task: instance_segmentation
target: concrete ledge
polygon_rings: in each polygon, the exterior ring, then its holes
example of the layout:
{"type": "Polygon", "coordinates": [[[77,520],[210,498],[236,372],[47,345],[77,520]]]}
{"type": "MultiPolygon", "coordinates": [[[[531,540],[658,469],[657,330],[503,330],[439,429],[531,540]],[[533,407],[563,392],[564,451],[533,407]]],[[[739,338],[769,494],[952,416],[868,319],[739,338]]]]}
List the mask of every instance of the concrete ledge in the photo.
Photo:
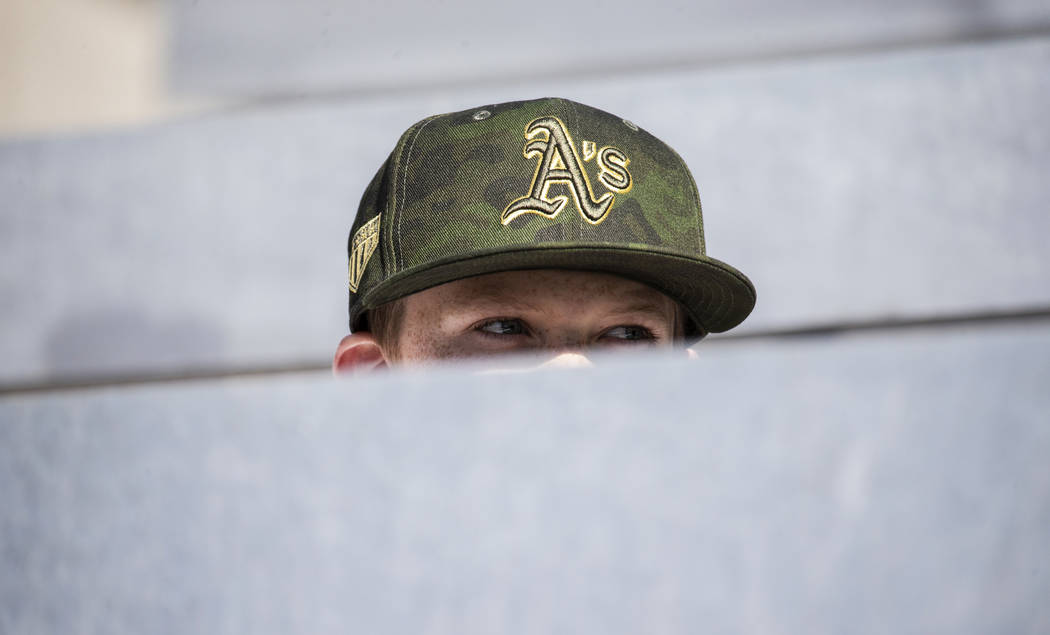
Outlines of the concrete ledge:
{"type": "Polygon", "coordinates": [[[925,633],[1042,633],[1050,627],[1047,527],[1050,523],[1049,428],[1050,326],[1010,329],[955,329],[890,338],[871,336],[713,347],[694,365],[653,357],[582,372],[480,375],[457,369],[342,382],[315,376],[0,398],[0,625],[5,632],[218,633],[367,632],[499,633],[560,632],[925,633]]]}

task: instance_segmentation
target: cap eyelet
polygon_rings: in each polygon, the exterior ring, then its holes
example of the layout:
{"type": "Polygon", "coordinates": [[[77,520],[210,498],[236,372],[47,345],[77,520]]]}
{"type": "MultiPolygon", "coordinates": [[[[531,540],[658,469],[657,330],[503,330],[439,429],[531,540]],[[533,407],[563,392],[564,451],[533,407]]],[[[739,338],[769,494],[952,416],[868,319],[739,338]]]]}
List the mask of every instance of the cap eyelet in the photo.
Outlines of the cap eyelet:
{"type": "Polygon", "coordinates": [[[481,121],[486,119],[491,116],[491,112],[487,110],[479,110],[472,115],[472,119],[476,121],[481,121]]]}
{"type": "Polygon", "coordinates": [[[633,131],[637,132],[639,131],[639,127],[635,124],[629,120],[625,119],[621,120],[627,127],[633,131]]]}

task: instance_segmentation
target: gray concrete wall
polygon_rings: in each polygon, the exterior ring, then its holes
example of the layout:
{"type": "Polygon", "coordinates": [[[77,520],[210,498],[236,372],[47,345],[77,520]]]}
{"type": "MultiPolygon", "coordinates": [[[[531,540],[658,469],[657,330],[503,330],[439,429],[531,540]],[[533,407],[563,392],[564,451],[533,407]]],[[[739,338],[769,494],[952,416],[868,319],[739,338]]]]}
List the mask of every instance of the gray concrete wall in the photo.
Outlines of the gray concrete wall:
{"type": "Polygon", "coordinates": [[[480,375],[458,369],[340,382],[321,376],[258,378],[0,398],[0,571],[0,631],[14,633],[286,633],[290,632],[479,633],[1045,633],[1050,627],[1050,551],[1045,534],[1050,522],[1050,426],[1050,327],[1020,323],[992,329],[969,327],[711,346],[697,363],[658,358],[612,362],[589,371],[480,375]]]}
{"type": "Polygon", "coordinates": [[[0,632],[469,632],[1038,633],[1050,630],[1048,426],[1050,371],[1050,180],[1050,30],[1045,2],[823,2],[646,5],[561,3],[545,35],[558,46],[525,46],[535,32],[513,4],[348,5],[239,1],[171,3],[173,85],[202,97],[254,97],[243,108],[134,130],[0,142],[0,632]],[[754,316],[729,337],[704,342],[694,365],[671,359],[610,360],[590,372],[484,375],[456,367],[336,383],[325,370],[334,344],[345,331],[345,240],[360,192],[405,127],[428,114],[544,94],[568,96],[626,116],[679,149],[700,182],[710,253],[749,273],[760,293],[754,316]]]}
{"type": "Polygon", "coordinates": [[[818,0],[654,1],[641,4],[627,0],[611,0],[600,3],[553,0],[535,0],[527,4],[452,0],[436,3],[390,3],[307,1],[292,4],[278,0],[226,0],[222,2],[173,2],[171,77],[176,88],[196,94],[288,96],[323,91],[358,93],[392,90],[416,92],[449,84],[515,83],[553,76],[585,79],[598,76],[610,81],[623,71],[657,72],[665,68],[746,60],[769,60],[784,56],[888,48],[974,38],[1001,38],[1042,31],[1050,25],[1050,7],[1038,0],[818,0]]]}
{"type": "Polygon", "coordinates": [[[322,364],[345,329],[345,239],[360,193],[403,129],[426,114],[548,93],[566,95],[622,114],[673,143],[694,170],[704,203],[709,252],[751,275],[760,295],[756,310],[740,332],[1050,307],[1050,257],[1042,242],[1049,233],[1050,133],[1045,114],[1050,105],[1050,39],[1036,39],[705,71],[676,70],[618,80],[538,82],[509,88],[443,91],[250,110],[125,133],[0,144],[0,195],[6,208],[1,219],[0,292],[4,298],[0,383],[11,384],[116,375],[322,364]]]}

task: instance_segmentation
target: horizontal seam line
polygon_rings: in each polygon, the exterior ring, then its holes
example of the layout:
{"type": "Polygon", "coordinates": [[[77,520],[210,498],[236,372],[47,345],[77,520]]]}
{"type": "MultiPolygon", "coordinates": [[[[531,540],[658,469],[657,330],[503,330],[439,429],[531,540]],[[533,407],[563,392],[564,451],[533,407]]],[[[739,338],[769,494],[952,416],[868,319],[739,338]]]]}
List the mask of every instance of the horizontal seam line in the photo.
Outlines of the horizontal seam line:
{"type": "Polygon", "coordinates": [[[994,311],[954,315],[948,315],[906,318],[888,318],[837,322],[805,326],[749,331],[708,337],[707,342],[730,341],[761,339],[828,336],[846,333],[872,331],[890,331],[925,328],[939,326],[959,326],[1042,320],[1050,320],[1050,307],[1037,307],[1028,309],[1007,311],[994,311]]]}
{"type": "MultiPolygon", "coordinates": [[[[801,327],[783,328],[706,337],[702,345],[761,339],[779,339],[828,336],[858,332],[893,331],[938,326],[958,326],[1003,323],[1022,321],[1050,320],[1050,306],[1018,310],[956,315],[843,322],[801,327]]],[[[160,372],[131,375],[116,375],[79,379],[57,379],[0,385],[0,397],[17,395],[62,392],[86,389],[164,384],[235,378],[315,373],[329,370],[330,363],[298,363],[247,368],[231,368],[208,370],[188,370],[168,373],[160,372]]]]}

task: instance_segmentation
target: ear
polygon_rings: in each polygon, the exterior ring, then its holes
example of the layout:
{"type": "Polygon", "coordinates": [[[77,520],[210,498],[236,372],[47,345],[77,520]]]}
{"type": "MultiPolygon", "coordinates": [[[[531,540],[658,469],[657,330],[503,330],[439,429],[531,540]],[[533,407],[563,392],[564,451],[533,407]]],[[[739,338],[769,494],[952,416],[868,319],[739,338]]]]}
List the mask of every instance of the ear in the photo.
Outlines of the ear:
{"type": "Polygon", "coordinates": [[[360,331],[346,336],[340,341],[334,356],[332,367],[334,375],[364,372],[371,371],[388,367],[388,361],[382,349],[370,332],[360,331]]]}

